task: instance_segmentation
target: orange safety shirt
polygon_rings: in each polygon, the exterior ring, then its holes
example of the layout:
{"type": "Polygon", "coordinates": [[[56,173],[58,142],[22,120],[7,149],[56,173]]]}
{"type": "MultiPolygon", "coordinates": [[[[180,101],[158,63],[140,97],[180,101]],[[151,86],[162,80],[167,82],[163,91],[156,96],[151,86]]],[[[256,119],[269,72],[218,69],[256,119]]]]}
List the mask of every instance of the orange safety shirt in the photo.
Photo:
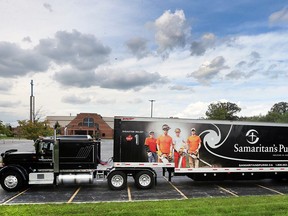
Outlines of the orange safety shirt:
{"type": "Polygon", "coordinates": [[[155,138],[147,137],[145,140],[145,145],[148,146],[150,151],[152,152],[156,152],[157,150],[157,143],[156,145],[157,139],[155,138]]]}
{"type": "Polygon", "coordinates": [[[171,150],[172,142],[172,137],[171,137],[168,135],[164,136],[166,135],[161,135],[163,136],[158,137],[157,142],[157,146],[158,144],[160,149],[159,150],[164,154],[169,154],[171,150]]]}
{"type": "Polygon", "coordinates": [[[193,152],[197,151],[198,148],[201,142],[201,138],[199,136],[195,135],[193,136],[189,136],[187,140],[188,145],[189,149],[189,152],[193,152]]]}

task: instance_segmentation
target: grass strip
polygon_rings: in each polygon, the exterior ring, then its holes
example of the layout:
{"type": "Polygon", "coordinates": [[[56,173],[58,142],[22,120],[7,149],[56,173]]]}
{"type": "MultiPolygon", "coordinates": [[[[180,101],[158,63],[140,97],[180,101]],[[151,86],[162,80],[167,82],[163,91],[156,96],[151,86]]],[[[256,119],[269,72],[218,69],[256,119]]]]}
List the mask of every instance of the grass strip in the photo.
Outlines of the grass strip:
{"type": "Polygon", "coordinates": [[[104,202],[96,203],[66,204],[20,205],[4,205],[0,206],[0,216],[22,215],[20,216],[43,215],[47,216],[54,215],[59,215],[63,216],[68,215],[95,215],[99,216],[103,215],[107,216],[114,215],[124,216],[134,215],[149,216],[154,215],[158,216],[183,215],[198,215],[211,215],[215,216],[220,215],[251,215],[255,216],[259,215],[263,216],[282,215],[288,215],[288,196],[254,196],[240,197],[218,198],[205,198],[182,200],[152,201],[130,202],[104,202]]]}

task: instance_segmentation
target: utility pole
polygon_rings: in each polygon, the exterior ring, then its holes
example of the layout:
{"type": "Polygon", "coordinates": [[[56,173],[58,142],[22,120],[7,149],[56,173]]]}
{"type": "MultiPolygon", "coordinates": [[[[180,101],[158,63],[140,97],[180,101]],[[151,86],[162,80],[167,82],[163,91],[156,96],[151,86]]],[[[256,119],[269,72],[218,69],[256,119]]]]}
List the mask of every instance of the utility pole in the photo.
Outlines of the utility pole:
{"type": "Polygon", "coordinates": [[[31,88],[30,103],[30,122],[33,122],[34,124],[35,118],[35,99],[33,93],[33,80],[31,80],[31,88]]]}
{"type": "Polygon", "coordinates": [[[149,100],[151,103],[151,119],[153,116],[153,103],[156,101],[154,100],[149,100]]]}

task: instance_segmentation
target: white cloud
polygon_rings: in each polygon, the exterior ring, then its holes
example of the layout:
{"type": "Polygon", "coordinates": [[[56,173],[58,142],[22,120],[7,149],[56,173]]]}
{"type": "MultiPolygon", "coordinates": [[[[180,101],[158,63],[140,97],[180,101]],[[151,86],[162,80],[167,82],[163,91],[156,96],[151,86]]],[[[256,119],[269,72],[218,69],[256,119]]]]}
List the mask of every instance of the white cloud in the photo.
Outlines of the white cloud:
{"type": "Polygon", "coordinates": [[[13,107],[17,107],[18,106],[20,102],[18,101],[0,101],[0,107],[5,108],[13,107]]]}
{"type": "Polygon", "coordinates": [[[23,76],[29,73],[30,72],[44,72],[48,69],[49,65],[49,60],[45,57],[38,54],[35,50],[27,49],[23,49],[19,46],[13,43],[5,42],[1,42],[0,40],[0,77],[12,77],[23,76]]]}
{"type": "Polygon", "coordinates": [[[284,7],[286,8],[281,9],[283,10],[277,11],[273,13],[269,16],[269,22],[271,25],[286,24],[287,26],[288,22],[288,7],[284,7]]]}
{"type": "Polygon", "coordinates": [[[102,88],[114,89],[125,90],[132,90],[130,89],[138,90],[146,86],[154,85],[155,83],[160,84],[164,84],[168,82],[167,78],[163,77],[157,72],[152,73],[144,71],[134,71],[127,69],[123,69],[117,68],[119,69],[99,69],[95,71],[82,71],[70,69],[64,69],[66,70],[59,71],[54,74],[53,79],[63,85],[73,87],[71,86],[82,88],[87,88],[95,86],[98,86],[102,88]]]}
{"type": "Polygon", "coordinates": [[[190,27],[187,25],[185,15],[183,10],[176,10],[174,14],[169,10],[163,13],[159,18],[155,20],[154,24],[156,32],[155,35],[155,39],[158,46],[158,51],[161,53],[170,51],[177,47],[184,47],[186,44],[187,37],[191,36],[190,35],[190,27]]]}
{"type": "Polygon", "coordinates": [[[183,85],[172,85],[174,86],[169,86],[169,89],[172,90],[180,91],[184,91],[188,90],[193,91],[193,89],[187,86],[183,85]]]}
{"type": "Polygon", "coordinates": [[[205,113],[207,110],[209,103],[199,101],[195,101],[195,102],[189,104],[183,111],[175,115],[178,117],[183,118],[187,118],[198,119],[202,117],[206,117],[205,113]]]}
{"type": "Polygon", "coordinates": [[[228,69],[229,67],[225,65],[225,60],[223,56],[219,56],[215,58],[210,62],[206,62],[206,63],[201,65],[201,67],[197,70],[189,74],[188,73],[188,77],[193,77],[199,81],[200,82],[205,84],[209,84],[215,76],[225,69],[228,69]]]}
{"type": "Polygon", "coordinates": [[[108,61],[111,50],[108,46],[104,46],[94,35],[88,34],[83,34],[76,30],[71,31],[73,32],[60,31],[56,32],[54,39],[41,39],[39,45],[35,49],[41,54],[48,57],[52,60],[58,64],[63,65],[70,65],[80,70],[91,70],[108,61]]]}
{"type": "Polygon", "coordinates": [[[0,79],[0,92],[3,91],[3,92],[7,92],[12,89],[13,85],[11,82],[5,81],[1,81],[0,79]]]}
{"type": "Polygon", "coordinates": [[[207,33],[203,35],[200,41],[194,41],[192,42],[190,47],[191,55],[197,56],[204,55],[207,50],[213,48],[215,46],[216,40],[216,36],[212,33],[207,33]]]}
{"type": "Polygon", "coordinates": [[[136,38],[132,38],[126,42],[126,45],[130,52],[134,55],[139,59],[140,59],[148,55],[149,51],[148,53],[147,44],[147,40],[141,37],[134,37],[136,38]]]}
{"type": "Polygon", "coordinates": [[[64,96],[62,98],[62,102],[70,104],[86,104],[91,102],[91,99],[87,97],[83,96],[69,95],[64,96]]]}
{"type": "MultiPolygon", "coordinates": [[[[126,1],[80,1],[58,1],[54,0],[35,3],[13,0],[1,2],[0,11],[0,49],[0,88],[2,105],[6,105],[12,99],[20,103],[16,106],[0,107],[6,121],[13,115],[20,119],[27,118],[29,110],[30,80],[34,80],[35,85],[36,107],[44,107],[48,114],[64,115],[75,114],[82,112],[97,112],[104,116],[125,115],[150,116],[150,106],[149,99],[155,99],[155,116],[175,116],[191,118],[203,117],[209,103],[224,98],[230,102],[238,101],[243,107],[243,115],[265,113],[273,104],[286,98],[288,76],[287,67],[288,33],[285,28],[287,11],[286,7],[270,16],[270,23],[273,28],[267,26],[267,17],[259,16],[256,11],[252,16],[241,16],[240,28],[231,25],[235,20],[223,19],[220,26],[219,19],[212,20],[207,14],[213,16],[220,8],[207,8],[205,14],[196,9],[204,3],[177,4],[178,10],[174,11],[175,5],[171,6],[168,2],[156,4],[152,1],[130,2],[128,8],[126,1]],[[153,22],[153,29],[146,29],[148,21],[153,22]],[[170,55],[164,62],[161,57],[170,55]],[[255,17],[259,17],[257,21],[249,21],[255,17]],[[241,31],[245,26],[247,34],[241,31]],[[261,22],[261,27],[255,25],[261,22]]],[[[227,7],[221,7],[223,16],[230,14],[233,8],[228,2],[227,7]]]]}
{"type": "Polygon", "coordinates": [[[53,12],[52,6],[48,3],[44,3],[43,6],[43,7],[49,11],[49,12],[53,12]]]}

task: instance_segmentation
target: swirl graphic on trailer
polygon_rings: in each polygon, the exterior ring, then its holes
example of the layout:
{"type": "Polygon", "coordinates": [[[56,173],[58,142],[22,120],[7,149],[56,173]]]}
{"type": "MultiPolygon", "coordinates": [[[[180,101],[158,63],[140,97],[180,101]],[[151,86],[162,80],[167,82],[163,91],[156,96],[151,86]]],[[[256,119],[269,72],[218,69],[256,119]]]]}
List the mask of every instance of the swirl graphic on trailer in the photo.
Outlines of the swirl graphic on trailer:
{"type": "MultiPolygon", "coordinates": [[[[243,128],[241,130],[239,125],[230,125],[230,128],[225,138],[222,141],[222,136],[221,131],[217,125],[212,124],[216,130],[208,129],[201,132],[200,136],[203,137],[203,144],[206,151],[220,159],[229,160],[241,162],[272,162],[270,163],[277,162],[286,161],[288,160],[279,159],[279,153],[286,152],[285,145],[280,143],[270,143],[268,139],[269,133],[262,128],[259,129],[259,131],[254,128],[243,128]],[[234,127],[233,134],[230,133],[234,127]],[[262,142],[260,142],[260,137],[262,137],[262,142]],[[247,129],[247,132],[242,132],[247,129]],[[261,129],[261,136],[259,132],[261,129]],[[267,158],[264,160],[261,158],[267,158]]],[[[263,164],[263,166],[271,166],[268,164],[263,164]]]]}
{"type": "MultiPolygon", "coordinates": [[[[224,143],[227,139],[229,136],[233,126],[232,124],[227,135],[225,139],[220,143],[221,139],[221,132],[219,128],[214,124],[211,125],[215,126],[218,132],[218,133],[215,131],[210,129],[208,130],[203,131],[199,136],[202,136],[204,134],[203,142],[205,147],[210,153],[214,154],[213,152],[209,151],[209,150],[206,145],[207,145],[211,148],[215,149],[220,147],[220,146],[224,144],[224,143]]],[[[217,156],[219,156],[218,154],[217,156]]]]}
{"type": "MultiPolygon", "coordinates": [[[[202,131],[199,135],[203,140],[203,145],[206,150],[211,154],[218,157],[223,158],[227,158],[212,151],[211,149],[216,149],[222,146],[225,142],[229,136],[231,132],[233,125],[231,125],[227,134],[225,138],[222,140],[222,136],[220,129],[215,124],[211,124],[216,128],[216,131],[211,129],[206,130],[202,131]],[[221,139],[222,141],[221,143],[221,139]]],[[[221,165],[219,164],[214,164],[212,165],[203,160],[201,160],[202,162],[210,167],[221,167],[221,165]]]]}

